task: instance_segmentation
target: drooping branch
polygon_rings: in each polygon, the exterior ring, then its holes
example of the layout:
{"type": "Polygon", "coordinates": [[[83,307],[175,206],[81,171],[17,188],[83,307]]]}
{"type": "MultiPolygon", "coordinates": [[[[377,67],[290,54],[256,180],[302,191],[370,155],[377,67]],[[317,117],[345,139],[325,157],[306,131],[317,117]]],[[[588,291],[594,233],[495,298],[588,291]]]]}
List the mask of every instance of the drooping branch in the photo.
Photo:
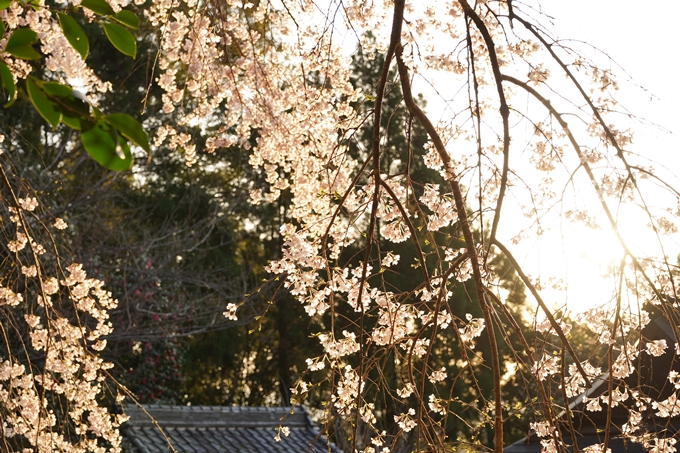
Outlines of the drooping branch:
{"type": "Polygon", "coordinates": [[[423,274],[425,284],[428,289],[431,289],[431,284],[427,269],[423,252],[417,237],[417,231],[413,224],[409,218],[405,208],[399,200],[397,196],[385,181],[381,180],[380,182],[385,191],[387,192],[395,203],[402,216],[403,221],[405,222],[413,240],[414,247],[416,248],[416,257],[420,265],[421,271],[423,274]]]}
{"type": "MultiPolygon", "coordinates": [[[[617,157],[621,160],[632,183],[639,195],[645,211],[649,214],[649,208],[635,177],[632,167],[626,158],[620,145],[611,128],[604,120],[599,110],[594,104],[591,98],[569,68],[557,54],[550,44],[534,25],[517,15],[511,16],[518,21],[538,39],[548,51],[553,59],[560,67],[564,72],[570,81],[577,89],[595,117],[597,122],[604,132],[608,140],[615,149],[617,157]]],[[[669,320],[674,320],[673,313],[666,307],[665,300],[641,266],[638,260],[630,254],[624,245],[624,248],[633,261],[636,267],[642,274],[661,303],[665,314],[669,320]]],[[[680,332],[677,328],[675,322],[671,322],[676,340],[680,340],[680,332]]],[[[611,214],[607,207],[602,206],[606,213],[611,224],[615,223],[611,214]]],[[[670,275],[671,270],[668,261],[663,260],[670,275]]],[[[660,246],[663,250],[663,245],[659,239],[660,246]]],[[[672,280],[671,285],[675,286],[672,280]]],[[[620,238],[618,242],[623,242],[620,238]]],[[[616,230],[619,238],[618,230],[616,230]]],[[[678,292],[674,289],[674,293],[678,292]]]]}
{"type": "Polygon", "coordinates": [[[484,22],[466,0],[458,0],[466,14],[470,17],[481,34],[487,47],[488,55],[494,76],[494,79],[500,103],[499,112],[502,118],[503,126],[503,165],[497,201],[491,228],[490,242],[496,237],[498,227],[501,217],[501,212],[507,186],[509,166],[509,151],[510,143],[509,120],[509,110],[502,84],[502,75],[500,69],[500,65],[496,54],[494,42],[484,22]]]}
{"type": "Polygon", "coordinates": [[[550,310],[545,303],[535,287],[532,283],[510,251],[501,243],[496,238],[492,244],[497,246],[510,262],[539,305],[549,321],[552,327],[560,339],[564,348],[566,348],[586,383],[587,388],[591,387],[588,376],[566,336],[550,310]]]}
{"type": "MultiPolygon", "coordinates": [[[[363,379],[364,363],[365,354],[363,352],[365,345],[364,336],[365,332],[364,325],[364,307],[362,300],[369,262],[372,250],[372,244],[377,222],[377,217],[381,186],[380,165],[380,146],[382,107],[391,62],[400,39],[403,19],[404,0],[395,0],[390,46],[386,53],[380,78],[378,84],[374,109],[374,120],[371,155],[373,163],[373,175],[374,191],[368,230],[366,237],[366,246],[359,285],[357,300],[361,311],[359,332],[360,336],[359,346],[360,350],[358,373],[359,379],[363,379]]],[[[355,425],[358,426],[361,412],[357,410],[355,416],[355,425]]],[[[352,445],[352,450],[356,450],[357,435],[354,435],[352,445]]],[[[357,391],[357,403],[360,403],[360,395],[357,391]]]]}
{"type": "MultiPolygon", "coordinates": [[[[501,310],[508,321],[511,325],[514,331],[518,336],[526,354],[528,364],[531,369],[534,366],[535,362],[532,351],[519,325],[512,314],[496,294],[489,288],[487,288],[487,294],[501,310]]],[[[538,387],[545,414],[547,419],[553,418],[551,402],[543,386],[539,384],[538,387]]]]}
{"type": "MultiPolygon", "coordinates": [[[[526,91],[542,104],[557,121],[564,132],[567,136],[576,154],[594,189],[611,228],[615,235],[626,256],[630,258],[634,266],[640,273],[648,284],[653,292],[660,302],[665,315],[669,320],[673,320],[673,315],[664,302],[665,299],[658,289],[637,258],[630,250],[619,230],[617,223],[607,202],[604,196],[604,192],[597,180],[589,164],[584,158],[580,145],[572,133],[567,123],[559,112],[554,107],[549,100],[544,97],[536,90],[527,84],[511,76],[503,75],[503,79],[516,85],[526,91]]],[[[680,339],[680,333],[675,323],[670,323],[676,339],[680,339]]]]}
{"type": "Polygon", "coordinates": [[[408,70],[402,58],[403,48],[400,44],[396,50],[396,57],[401,85],[405,103],[409,111],[422,125],[432,140],[445,168],[447,178],[453,194],[459,222],[468,250],[471,263],[476,293],[486,325],[490,346],[494,388],[494,453],[501,453],[503,448],[503,426],[500,363],[497,342],[495,337],[494,326],[486,298],[485,287],[480,269],[480,264],[476,246],[473,238],[461,189],[454,171],[451,159],[438,133],[427,116],[413,100],[408,70]]]}

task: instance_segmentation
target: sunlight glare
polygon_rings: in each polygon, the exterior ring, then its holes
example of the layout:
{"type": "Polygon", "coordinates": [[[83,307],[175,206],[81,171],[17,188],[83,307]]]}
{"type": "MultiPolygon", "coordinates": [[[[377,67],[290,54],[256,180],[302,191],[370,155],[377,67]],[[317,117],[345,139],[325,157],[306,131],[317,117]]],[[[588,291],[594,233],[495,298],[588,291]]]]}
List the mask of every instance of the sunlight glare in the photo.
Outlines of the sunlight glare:
{"type": "Polygon", "coordinates": [[[568,309],[573,312],[581,312],[589,308],[607,303],[611,298],[613,288],[612,272],[619,264],[624,256],[624,252],[615,235],[607,229],[593,229],[580,225],[573,225],[563,239],[566,278],[565,282],[566,288],[565,301],[568,309]]]}

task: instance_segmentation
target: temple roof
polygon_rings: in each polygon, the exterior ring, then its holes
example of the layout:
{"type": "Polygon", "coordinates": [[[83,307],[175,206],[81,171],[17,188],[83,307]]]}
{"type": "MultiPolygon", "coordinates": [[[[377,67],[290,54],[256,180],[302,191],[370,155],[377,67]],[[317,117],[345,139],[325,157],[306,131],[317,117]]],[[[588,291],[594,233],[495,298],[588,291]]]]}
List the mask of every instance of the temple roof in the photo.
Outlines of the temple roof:
{"type": "MultiPolygon", "coordinates": [[[[130,418],[121,431],[137,453],[170,453],[169,442],[178,453],[284,453],[329,452],[329,444],[326,438],[321,435],[303,407],[242,407],[145,405],[142,407],[127,405],[124,411],[130,418]],[[279,426],[286,427],[291,431],[287,437],[281,432],[279,443],[275,440],[279,426]],[[160,432],[159,425],[166,436],[160,432]]],[[[331,453],[343,453],[331,443],[330,448],[331,453]]]]}
{"type": "MultiPolygon", "coordinates": [[[[569,412],[573,415],[570,426],[564,412],[557,421],[556,425],[568,450],[574,452],[574,440],[570,434],[572,428],[575,434],[576,446],[579,451],[588,446],[604,443],[607,431],[610,435],[608,446],[612,453],[641,453],[647,450],[641,444],[632,442],[621,436],[622,428],[628,421],[630,409],[637,410],[641,413],[641,430],[654,433],[653,437],[664,438],[671,437],[680,430],[680,417],[665,418],[657,416],[652,406],[642,410],[634,405],[632,397],[612,408],[602,403],[602,410],[593,412],[585,409],[587,399],[601,398],[609,389],[609,375],[606,373],[593,381],[591,388],[576,398],[569,406],[569,412]]],[[[613,388],[625,388],[634,389],[641,394],[655,401],[663,401],[674,393],[675,389],[668,379],[670,370],[680,371],[680,363],[676,357],[673,330],[669,322],[662,316],[657,316],[641,331],[644,341],[666,340],[668,347],[662,356],[654,357],[644,352],[644,342],[639,343],[637,347],[639,352],[632,362],[635,369],[626,379],[613,379],[613,388]]],[[[540,453],[542,448],[541,439],[534,433],[504,448],[504,453],[540,453]]],[[[601,368],[607,369],[606,362],[601,368]]]]}

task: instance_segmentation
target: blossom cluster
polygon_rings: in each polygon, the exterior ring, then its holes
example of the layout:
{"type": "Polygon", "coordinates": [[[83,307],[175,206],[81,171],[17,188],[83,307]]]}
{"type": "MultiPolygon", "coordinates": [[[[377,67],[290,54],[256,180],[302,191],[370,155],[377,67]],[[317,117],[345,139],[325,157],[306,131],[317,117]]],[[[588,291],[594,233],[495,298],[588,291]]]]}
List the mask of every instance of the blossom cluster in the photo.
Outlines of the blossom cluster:
{"type": "MultiPolygon", "coordinates": [[[[69,43],[62,30],[56,17],[52,13],[43,0],[37,0],[29,5],[17,1],[11,2],[7,9],[0,11],[0,17],[5,25],[5,37],[11,35],[13,31],[21,27],[27,27],[39,34],[41,52],[45,55],[44,68],[63,82],[77,81],[79,85],[78,89],[86,95],[91,94],[88,100],[93,103],[97,102],[96,94],[110,91],[112,87],[111,82],[105,82],[98,78],[92,68],[88,66],[83,58],[69,43]]],[[[31,69],[26,61],[5,54],[1,57],[12,71],[15,81],[26,78],[31,69]]]]}
{"type": "MultiPolygon", "coordinates": [[[[416,382],[443,388],[452,378],[474,383],[480,370],[494,370],[495,416],[500,421],[501,373],[486,353],[472,351],[484,331],[491,351],[498,353],[503,341],[494,336],[498,330],[511,345],[503,320],[513,318],[498,276],[490,268],[501,236],[542,239],[551,217],[579,222],[621,236],[611,207],[627,201],[642,211],[657,236],[675,235],[678,213],[651,214],[640,194],[645,166],[632,160],[633,133],[624,125],[612,126],[617,104],[610,94],[619,84],[614,74],[546,36],[507,1],[421,3],[346,1],[332,3],[339,19],[320,11],[314,2],[213,2],[157,0],[144,7],[144,19],[157,29],[158,58],[154,81],[162,91],[162,111],[175,119],[156,126],[153,144],[184,153],[187,165],[197,165],[201,150],[240,149],[264,184],[250,189],[251,203],[276,203],[285,220],[280,227],[281,255],[266,267],[302,305],[320,331],[315,334],[324,353],[306,362],[311,373],[327,369],[334,377],[328,406],[347,420],[358,414],[367,425],[376,425],[377,402],[367,400],[367,383],[390,356],[403,387],[395,392],[401,398],[430,398],[418,406],[436,418],[447,413],[446,404],[434,390],[421,395],[416,382]],[[398,76],[390,80],[390,61],[370,88],[355,87],[346,47],[333,38],[341,20],[355,33],[372,32],[356,39],[359,46],[383,52],[398,66],[398,76]],[[443,75],[451,92],[443,118],[435,125],[407,93],[414,74],[433,82],[443,75]],[[396,82],[408,111],[402,124],[385,125],[384,94],[371,91],[396,82]],[[555,74],[565,77],[579,101],[566,95],[547,100],[555,74]],[[581,184],[591,196],[572,202],[558,196],[555,187],[572,188],[581,184]],[[394,125],[407,138],[399,150],[384,146],[394,125]],[[375,132],[367,148],[356,144],[366,125],[375,132]],[[412,139],[415,121],[428,137],[418,147],[412,139]],[[376,100],[367,116],[357,106],[365,100],[376,100]],[[195,140],[189,129],[199,129],[205,140],[195,140]]],[[[57,419],[40,400],[40,388],[68,398],[74,410],[68,415],[86,450],[102,438],[117,450],[116,420],[95,405],[106,364],[96,359],[111,328],[106,313],[116,305],[99,281],[88,279],[81,266],[73,264],[63,271],[48,269],[40,259],[47,251],[23,219],[38,207],[38,199],[27,195],[8,204],[8,221],[16,226],[6,243],[16,262],[14,279],[30,283],[26,292],[3,278],[0,288],[0,308],[13,311],[33,303],[39,310],[24,313],[31,348],[45,353],[44,372],[13,357],[1,365],[7,421],[2,431],[24,436],[38,449],[67,440],[55,438],[57,419]],[[60,311],[68,303],[69,317],[60,311]]],[[[89,94],[110,91],[70,45],[44,0],[27,5],[14,1],[0,13],[6,37],[20,26],[36,31],[49,76],[65,82],[78,80],[89,94]]],[[[598,346],[616,353],[610,376],[621,381],[631,376],[642,353],[655,358],[668,353],[664,339],[631,340],[651,321],[645,309],[619,309],[615,312],[597,307],[575,317],[574,322],[586,326],[598,346]]],[[[626,252],[614,300],[630,299],[677,309],[677,278],[666,259],[662,263],[626,252]]],[[[573,356],[568,363],[554,348],[537,352],[528,346],[519,373],[531,374],[541,387],[559,379],[567,399],[581,395],[601,370],[573,356]]],[[[664,401],[652,401],[621,384],[598,398],[586,398],[587,410],[600,411],[603,405],[648,405],[661,417],[676,416],[676,393],[664,401]]],[[[532,425],[547,453],[562,449],[552,420],[532,425]]],[[[416,429],[423,417],[405,403],[393,420],[403,433],[416,429]]],[[[16,81],[28,77],[31,66],[5,52],[1,56],[16,81]]],[[[487,399],[473,384],[465,404],[486,416],[487,399]]],[[[536,330],[565,339],[571,325],[560,319],[558,333],[550,321],[536,323],[536,330]]],[[[647,445],[656,453],[675,452],[674,441],[657,439],[647,445]]],[[[522,272],[521,279],[535,297],[543,288],[522,272]]],[[[223,314],[235,321],[238,305],[230,303],[223,314]]],[[[310,386],[302,379],[294,391],[303,395],[310,386]]],[[[637,418],[631,413],[627,431],[632,432],[637,418]]],[[[115,12],[125,1],[108,1],[115,12]]],[[[54,229],[68,228],[57,218],[54,229]]],[[[594,446],[588,452],[603,452],[604,447],[594,446]]]]}
{"type": "MultiPolygon", "coordinates": [[[[74,263],[62,269],[54,266],[55,258],[64,259],[53,254],[54,247],[45,247],[42,241],[49,241],[67,224],[60,218],[52,225],[44,224],[37,215],[44,215],[36,196],[17,197],[13,187],[9,186],[10,196],[2,200],[9,205],[3,220],[13,233],[6,243],[12,254],[3,264],[4,279],[0,291],[0,311],[11,330],[4,330],[6,339],[8,335],[23,346],[17,350],[9,348],[0,361],[0,428],[3,438],[9,442],[37,452],[51,452],[55,451],[116,453],[121,451],[121,436],[118,428],[126,417],[110,413],[101,403],[107,372],[113,365],[100,359],[99,354],[106,346],[105,337],[113,331],[108,312],[118,305],[102,281],[88,277],[81,264],[74,263]]],[[[3,175],[10,181],[5,172],[3,161],[3,175]]]]}

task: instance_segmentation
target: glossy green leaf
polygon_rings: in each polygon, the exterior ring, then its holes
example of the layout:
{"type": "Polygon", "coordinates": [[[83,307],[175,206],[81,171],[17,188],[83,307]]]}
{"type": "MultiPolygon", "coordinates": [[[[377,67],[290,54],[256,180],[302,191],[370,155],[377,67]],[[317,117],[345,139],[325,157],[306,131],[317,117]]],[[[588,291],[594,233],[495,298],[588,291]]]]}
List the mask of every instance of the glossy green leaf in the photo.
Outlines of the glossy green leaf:
{"type": "Polygon", "coordinates": [[[0,82],[2,86],[7,92],[7,101],[4,105],[4,107],[8,107],[13,104],[16,98],[16,86],[12,76],[11,72],[5,63],[0,59],[0,82]]]}
{"type": "Polygon", "coordinates": [[[97,120],[103,119],[105,116],[103,112],[96,107],[95,106],[91,106],[92,113],[93,117],[97,120]]]}
{"type": "Polygon", "coordinates": [[[69,96],[59,99],[59,101],[63,115],[71,117],[82,117],[89,118],[89,107],[87,103],[80,99],[75,97],[72,91],[69,96]]]}
{"type": "Polygon", "coordinates": [[[0,10],[3,10],[9,7],[9,6],[12,2],[12,0],[0,0],[0,10]]]}
{"type": "Polygon", "coordinates": [[[65,97],[70,95],[73,90],[69,87],[57,82],[42,82],[38,85],[45,93],[52,96],[61,97],[65,97]]]}
{"type": "Polygon", "coordinates": [[[6,52],[17,58],[26,60],[39,59],[42,57],[31,45],[37,41],[37,34],[33,30],[26,28],[18,28],[13,32],[8,41],[5,48],[6,52]]]}
{"type": "Polygon", "coordinates": [[[115,127],[119,132],[119,133],[145,150],[149,154],[151,154],[151,150],[149,144],[147,135],[140,123],[131,116],[126,114],[119,113],[115,114],[107,115],[104,119],[107,123],[115,127]]]}
{"type": "Polygon", "coordinates": [[[134,37],[127,29],[120,25],[115,23],[105,23],[102,24],[107,37],[114,47],[124,54],[135,58],[136,54],[136,42],[134,37]]]}
{"type": "Polygon", "coordinates": [[[58,110],[63,114],[61,120],[69,127],[80,130],[81,128],[81,121],[89,118],[89,108],[88,104],[78,97],[75,96],[71,87],[54,82],[42,82],[41,87],[51,101],[58,106],[58,110]]]}
{"type": "Polygon", "coordinates": [[[95,13],[102,16],[114,15],[115,14],[113,10],[109,4],[104,0],[82,0],[81,6],[89,9],[95,13]]]}
{"type": "Polygon", "coordinates": [[[62,121],[68,126],[75,129],[81,129],[81,123],[90,119],[88,104],[75,95],[71,87],[55,82],[46,82],[30,77],[27,81],[27,91],[37,111],[55,128],[62,121]]]}
{"type": "Polygon", "coordinates": [[[94,160],[107,169],[118,171],[131,169],[132,163],[132,156],[126,140],[118,135],[114,127],[101,121],[94,123],[85,124],[81,136],[81,140],[86,151],[94,160]]]}
{"type": "Polygon", "coordinates": [[[81,130],[82,128],[82,123],[80,118],[76,117],[73,117],[65,116],[65,114],[62,118],[62,122],[69,127],[76,130],[81,130]]]}
{"type": "Polygon", "coordinates": [[[137,29],[140,23],[139,18],[132,12],[128,10],[122,10],[114,15],[113,18],[123,25],[133,29],[137,29]]]}
{"type": "Polygon", "coordinates": [[[89,43],[87,37],[78,23],[69,15],[62,13],[58,13],[59,24],[66,38],[71,45],[81,56],[83,60],[86,58],[89,51],[89,43]]]}
{"type": "Polygon", "coordinates": [[[26,78],[26,88],[30,99],[36,110],[43,118],[55,128],[59,123],[61,121],[62,115],[59,109],[59,106],[49,99],[47,95],[39,86],[40,81],[38,81],[32,77],[26,78]]]}

